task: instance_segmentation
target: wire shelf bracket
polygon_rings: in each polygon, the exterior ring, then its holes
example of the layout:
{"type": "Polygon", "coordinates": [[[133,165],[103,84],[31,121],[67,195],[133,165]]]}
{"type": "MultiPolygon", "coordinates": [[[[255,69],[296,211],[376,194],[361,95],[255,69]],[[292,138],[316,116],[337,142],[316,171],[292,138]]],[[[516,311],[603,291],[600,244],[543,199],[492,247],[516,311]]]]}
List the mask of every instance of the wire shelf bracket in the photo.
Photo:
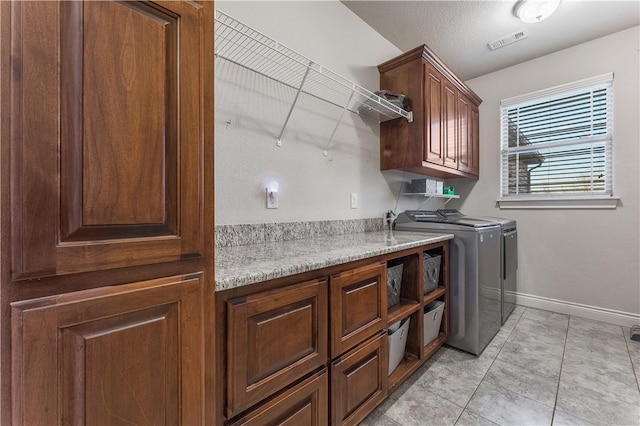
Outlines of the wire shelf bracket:
{"type": "MultiPolygon", "coordinates": [[[[301,93],[324,101],[343,109],[338,125],[342,120],[345,110],[364,117],[369,117],[379,122],[400,118],[413,122],[413,114],[391,103],[385,99],[312,61],[304,56],[216,9],[215,28],[215,56],[278,82],[295,90],[296,94],[277,140],[277,145],[281,146],[282,139],[292,113],[301,93]]],[[[335,133],[335,129],[328,142],[330,143],[335,133]]]]}

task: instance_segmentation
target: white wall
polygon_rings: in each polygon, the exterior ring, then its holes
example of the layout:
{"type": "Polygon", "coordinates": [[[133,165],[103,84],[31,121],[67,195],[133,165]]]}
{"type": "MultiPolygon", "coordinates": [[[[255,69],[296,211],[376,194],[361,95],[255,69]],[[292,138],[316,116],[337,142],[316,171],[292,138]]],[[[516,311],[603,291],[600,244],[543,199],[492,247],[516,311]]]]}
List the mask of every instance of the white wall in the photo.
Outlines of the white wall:
{"type": "Polygon", "coordinates": [[[640,48],[640,29],[636,27],[468,81],[468,85],[484,100],[480,108],[480,180],[475,182],[458,179],[449,181],[461,192],[460,208],[468,214],[511,217],[518,221],[519,237],[519,292],[529,295],[528,302],[544,307],[552,307],[555,300],[572,304],[591,306],[606,309],[634,314],[630,319],[636,322],[640,309],[640,215],[639,210],[640,184],[640,54],[634,50],[640,48]],[[502,99],[601,74],[614,71],[614,194],[622,199],[616,210],[500,210],[496,204],[499,193],[499,103],[502,99]]]}
{"type": "MultiPolygon", "coordinates": [[[[281,147],[276,147],[276,140],[295,94],[293,90],[217,58],[215,89],[215,174],[216,224],[256,223],[382,217],[383,213],[395,205],[394,192],[379,169],[379,125],[348,112],[330,144],[329,139],[342,112],[340,108],[305,97],[294,111],[283,138],[281,147]],[[279,183],[279,209],[270,211],[265,208],[265,186],[274,180],[279,183]],[[358,209],[350,209],[350,192],[358,193],[358,209]],[[327,148],[328,156],[322,154],[327,148]]],[[[372,91],[378,90],[379,76],[376,65],[398,55],[400,51],[338,1],[258,2],[228,2],[218,1],[215,7],[318,63],[372,91]]],[[[397,179],[398,174],[389,173],[389,183],[397,179]]]]}
{"type": "MultiPolygon", "coordinates": [[[[457,179],[448,182],[456,187],[462,198],[447,205],[460,208],[468,214],[512,217],[519,222],[519,293],[530,296],[522,301],[561,311],[572,306],[587,312],[592,307],[610,321],[617,313],[636,322],[640,313],[640,137],[639,118],[640,78],[639,31],[637,27],[480,77],[466,83],[485,100],[480,108],[481,125],[480,181],[457,179]],[[615,139],[614,143],[615,195],[621,197],[621,205],[615,210],[499,210],[495,204],[499,194],[499,103],[501,99],[612,71],[615,73],[615,139]]],[[[402,172],[379,172],[379,134],[377,125],[352,114],[347,115],[328,148],[329,156],[322,156],[341,110],[316,101],[305,100],[294,112],[280,148],[275,142],[287,113],[292,92],[279,85],[218,59],[216,65],[215,166],[216,224],[255,223],[380,217],[389,209],[401,210],[418,207],[423,199],[403,197],[397,204],[396,195],[402,172]],[[264,188],[272,179],[280,183],[280,209],[266,210],[264,188]],[[359,209],[349,209],[350,192],[358,192],[359,209]]],[[[218,2],[216,7],[323,65],[371,90],[378,89],[378,74],[375,65],[402,53],[337,1],[263,2],[218,2]]],[[[409,180],[416,175],[406,174],[403,179],[409,180]]],[[[425,208],[438,207],[432,203],[425,208]]]]}

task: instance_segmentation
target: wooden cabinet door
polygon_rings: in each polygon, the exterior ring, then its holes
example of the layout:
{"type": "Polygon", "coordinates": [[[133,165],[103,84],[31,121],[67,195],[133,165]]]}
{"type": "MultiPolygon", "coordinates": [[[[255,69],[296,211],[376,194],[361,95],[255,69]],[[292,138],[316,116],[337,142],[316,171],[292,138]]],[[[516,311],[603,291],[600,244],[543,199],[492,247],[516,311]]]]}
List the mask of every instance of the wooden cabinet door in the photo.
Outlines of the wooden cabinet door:
{"type": "Polygon", "coordinates": [[[327,317],[328,313],[327,298],[327,283],[325,279],[311,281],[275,290],[259,293],[227,301],[227,419],[232,417],[312,371],[327,363],[327,317]]]}
{"type": "Polygon", "coordinates": [[[386,262],[380,262],[330,276],[331,327],[331,354],[332,358],[355,346],[386,326],[387,301],[386,282],[386,262]]]}
{"type": "Polygon", "coordinates": [[[388,373],[387,336],[386,332],[382,332],[333,362],[331,366],[331,395],[332,425],[356,425],[382,401],[386,398],[388,373]]]}
{"type": "Polygon", "coordinates": [[[459,155],[458,149],[459,119],[457,104],[457,89],[451,84],[445,81],[442,86],[443,94],[443,105],[442,110],[444,161],[444,166],[454,169],[458,169],[459,155]]]}
{"type": "Polygon", "coordinates": [[[12,56],[2,97],[11,93],[11,101],[3,101],[3,119],[10,119],[10,127],[4,127],[2,143],[10,146],[12,248],[11,271],[14,280],[159,263],[204,256],[205,244],[202,228],[205,217],[202,193],[213,189],[203,186],[204,119],[211,120],[201,108],[208,101],[212,65],[206,63],[213,22],[213,5],[186,1],[148,2],[87,1],[15,2],[4,7],[2,30],[11,40],[2,51],[12,56]]]}
{"type": "Polygon", "coordinates": [[[423,63],[424,89],[424,102],[425,120],[424,147],[423,160],[432,163],[443,165],[445,152],[444,153],[443,116],[443,89],[444,77],[434,68],[426,63],[423,63]]]}
{"type": "Polygon", "coordinates": [[[325,369],[284,392],[247,415],[231,423],[232,426],[324,426],[328,424],[328,374],[326,368],[325,369]]]}
{"type": "Polygon", "coordinates": [[[471,128],[470,124],[471,120],[471,104],[467,98],[459,92],[457,97],[458,111],[457,133],[458,155],[458,169],[465,172],[470,172],[471,168],[473,152],[471,128]]]}
{"type": "Polygon", "coordinates": [[[102,424],[203,424],[205,365],[203,356],[205,324],[203,314],[205,297],[202,274],[192,274],[118,286],[75,292],[12,304],[13,344],[12,370],[13,374],[13,424],[41,425],[102,424]]]}
{"type": "Polygon", "coordinates": [[[479,107],[471,103],[470,114],[470,129],[469,133],[470,135],[467,147],[470,152],[468,156],[470,159],[470,163],[469,172],[477,178],[479,175],[479,107]]]}

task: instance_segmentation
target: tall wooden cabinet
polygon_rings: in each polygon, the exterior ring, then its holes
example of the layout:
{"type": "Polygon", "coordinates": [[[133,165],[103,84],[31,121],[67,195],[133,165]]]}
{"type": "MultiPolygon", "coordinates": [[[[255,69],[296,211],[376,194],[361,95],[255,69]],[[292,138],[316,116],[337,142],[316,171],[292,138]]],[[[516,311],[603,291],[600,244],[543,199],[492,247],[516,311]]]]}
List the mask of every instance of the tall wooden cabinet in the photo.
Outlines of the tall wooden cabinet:
{"type": "Polygon", "coordinates": [[[479,122],[478,107],[482,101],[471,89],[469,89],[425,44],[378,66],[380,73],[380,87],[405,94],[409,101],[409,108],[413,113],[413,123],[402,120],[391,120],[381,124],[380,170],[401,169],[421,174],[442,178],[468,177],[477,178],[479,174],[479,122]]]}
{"type": "Polygon", "coordinates": [[[213,4],[209,2],[0,2],[1,218],[2,239],[0,272],[1,398],[0,424],[64,424],[129,422],[139,424],[205,424],[213,420],[213,363],[204,362],[213,356],[213,4]]]}

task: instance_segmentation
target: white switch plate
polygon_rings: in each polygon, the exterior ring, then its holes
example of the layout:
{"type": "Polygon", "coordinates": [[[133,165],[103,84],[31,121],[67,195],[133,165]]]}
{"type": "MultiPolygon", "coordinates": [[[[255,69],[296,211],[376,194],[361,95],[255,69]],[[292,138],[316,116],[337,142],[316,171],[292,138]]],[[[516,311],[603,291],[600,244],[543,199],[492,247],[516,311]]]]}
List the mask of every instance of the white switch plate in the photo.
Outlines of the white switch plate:
{"type": "Polygon", "coordinates": [[[357,209],[358,207],[357,193],[351,193],[350,196],[350,205],[351,209],[357,209]]]}
{"type": "Polygon", "coordinates": [[[266,208],[269,209],[277,209],[278,207],[278,192],[276,191],[270,191],[267,187],[266,192],[266,208]]]}

